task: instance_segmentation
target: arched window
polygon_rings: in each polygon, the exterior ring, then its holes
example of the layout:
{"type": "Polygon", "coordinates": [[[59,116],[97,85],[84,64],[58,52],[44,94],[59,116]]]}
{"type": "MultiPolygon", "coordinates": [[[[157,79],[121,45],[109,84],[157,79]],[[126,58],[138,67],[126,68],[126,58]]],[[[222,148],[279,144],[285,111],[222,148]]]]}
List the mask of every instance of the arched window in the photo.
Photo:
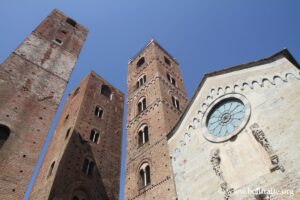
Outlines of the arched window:
{"type": "Polygon", "coordinates": [[[9,137],[10,133],[10,130],[7,126],[3,125],[0,124],[0,149],[2,146],[6,141],[9,137]]]}
{"type": "Polygon", "coordinates": [[[103,114],[103,110],[100,106],[96,106],[95,111],[95,116],[99,117],[97,118],[102,118],[103,114]]]}
{"type": "Polygon", "coordinates": [[[140,166],[139,175],[139,182],[140,188],[144,188],[145,186],[149,185],[151,181],[150,174],[150,167],[148,163],[143,163],[141,167],[140,166]]]}
{"type": "Polygon", "coordinates": [[[100,136],[99,131],[98,131],[95,129],[94,128],[91,132],[90,136],[90,140],[94,143],[98,143],[99,138],[100,136]]]}
{"type": "Polygon", "coordinates": [[[172,96],[172,102],[173,106],[179,110],[180,110],[180,108],[179,101],[176,97],[172,96]]]}
{"type": "Polygon", "coordinates": [[[142,125],[138,132],[138,142],[139,146],[141,146],[149,141],[149,139],[148,126],[144,124],[145,125],[142,125]]]}
{"type": "Polygon", "coordinates": [[[112,98],[112,92],[110,88],[106,85],[102,85],[101,90],[101,94],[102,94],[107,97],[111,100],[112,98]]]}
{"type": "Polygon", "coordinates": [[[138,113],[139,113],[143,112],[146,108],[146,98],[144,97],[140,99],[138,103],[138,113]]]}
{"type": "Polygon", "coordinates": [[[84,161],[83,165],[82,170],[86,175],[92,175],[95,164],[93,161],[87,158],[85,158],[84,161]]]}
{"type": "Polygon", "coordinates": [[[174,78],[173,79],[173,75],[172,77],[168,72],[167,74],[167,78],[171,84],[174,84],[172,85],[176,86],[176,82],[174,78]]]}
{"type": "Polygon", "coordinates": [[[89,198],[87,194],[87,193],[82,190],[76,190],[73,195],[72,200],[89,200],[89,198]]]}
{"type": "Polygon", "coordinates": [[[140,77],[137,82],[137,88],[138,88],[144,85],[146,81],[146,75],[145,75],[141,77],[140,77]]]}
{"type": "Polygon", "coordinates": [[[55,161],[53,161],[50,167],[48,172],[48,176],[46,177],[50,177],[51,176],[55,165],[55,161]]]}
{"type": "Polygon", "coordinates": [[[145,62],[145,58],[143,57],[139,59],[137,63],[137,67],[141,67],[145,62]]]}
{"type": "Polygon", "coordinates": [[[74,27],[76,26],[77,22],[74,20],[70,18],[67,18],[66,21],[67,23],[74,27]]]}

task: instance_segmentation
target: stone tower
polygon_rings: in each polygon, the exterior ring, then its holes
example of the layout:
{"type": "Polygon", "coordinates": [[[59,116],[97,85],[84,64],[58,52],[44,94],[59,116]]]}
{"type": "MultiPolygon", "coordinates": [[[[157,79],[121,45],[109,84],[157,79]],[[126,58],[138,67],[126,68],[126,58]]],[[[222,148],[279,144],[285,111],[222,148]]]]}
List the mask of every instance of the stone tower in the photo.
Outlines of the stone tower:
{"type": "Polygon", "coordinates": [[[31,176],[45,139],[70,76],[83,44],[87,35],[87,30],[72,19],[67,17],[57,10],[54,10],[21,44],[0,66],[0,199],[22,199],[27,185],[31,176]]]}
{"type": "Polygon", "coordinates": [[[175,200],[176,196],[173,177],[166,136],[178,120],[186,106],[188,102],[185,91],[178,64],[176,60],[153,39],[134,58],[129,61],[128,68],[128,78],[127,83],[128,91],[127,104],[128,108],[127,121],[127,150],[126,173],[125,198],[127,200],[139,199],[144,200],[162,199],[175,200]]]}
{"type": "Polygon", "coordinates": [[[84,200],[117,200],[119,193],[119,186],[122,132],[124,95],[118,90],[108,83],[95,73],[91,72],[69,95],[46,154],[30,196],[31,200],[61,199],[84,200]]]}

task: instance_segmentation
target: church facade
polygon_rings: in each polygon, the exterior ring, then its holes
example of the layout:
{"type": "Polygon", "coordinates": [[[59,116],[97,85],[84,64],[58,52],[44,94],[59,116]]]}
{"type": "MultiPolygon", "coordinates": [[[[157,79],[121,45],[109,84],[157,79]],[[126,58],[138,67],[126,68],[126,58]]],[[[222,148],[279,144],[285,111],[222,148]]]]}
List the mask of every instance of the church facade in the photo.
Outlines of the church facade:
{"type": "Polygon", "coordinates": [[[168,135],[168,144],[172,161],[172,165],[178,200],[218,199],[300,199],[300,179],[298,153],[300,149],[299,143],[300,117],[300,74],[299,65],[287,50],[283,50],[268,58],[211,73],[205,75],[185,112],[175,127],[168,135]]]}

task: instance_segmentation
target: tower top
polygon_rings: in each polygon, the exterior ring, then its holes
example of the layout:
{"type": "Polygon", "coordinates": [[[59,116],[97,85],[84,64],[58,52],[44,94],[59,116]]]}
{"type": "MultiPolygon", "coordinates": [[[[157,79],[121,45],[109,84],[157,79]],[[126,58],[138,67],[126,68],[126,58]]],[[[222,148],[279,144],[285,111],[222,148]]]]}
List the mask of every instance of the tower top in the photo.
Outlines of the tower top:
{"type": "Polygon", "coordinates": [[[151,37],[151,38],[147,44],[134,56],[130,59],[129,58],[128,64],[129,64],[134,60],[147,48],[152,44],[156,45],[158,47],[173,60],[178,64],[179,64],[176,59],[175,57],[174,57],[160,45],[154,37],[151,37]]]}

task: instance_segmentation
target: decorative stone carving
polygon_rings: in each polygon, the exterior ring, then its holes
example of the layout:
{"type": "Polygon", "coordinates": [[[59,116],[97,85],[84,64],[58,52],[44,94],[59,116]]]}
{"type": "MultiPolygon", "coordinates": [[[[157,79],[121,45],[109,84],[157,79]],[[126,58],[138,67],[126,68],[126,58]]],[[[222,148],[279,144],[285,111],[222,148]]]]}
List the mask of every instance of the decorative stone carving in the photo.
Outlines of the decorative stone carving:
{"type": "Polygon", "coordinates": [[[275,154],[274,150],[273,150],[271,145],[266,137],[264,132],[262,131],[257,123],[254,123],[254,124],[250,126],[251,131],[255,138],[263,147],[268,154],[271,162],[272,166],[270,170],[272,172],[278,170],[279,170],[283,172],[285,171],[284,167],[280,164],[279,160],[278,155],[275,154]]]}
{"type": "Polygon", "coordinates": [[[233,188],[229,188],[227,183],[224,179],[223,174],[220,168],[221,159],[219,154],[220,152],[220,150],[218,149],[213,149],[211,153],[211,157],[210,161],[216,174],[220,179],[221,180],[221,184],[220,185],[222,190],[225,194],[224,199],[227,200],[231,199],[231,196],[230,196],[234,191],[234,189],[233,188]]]}

